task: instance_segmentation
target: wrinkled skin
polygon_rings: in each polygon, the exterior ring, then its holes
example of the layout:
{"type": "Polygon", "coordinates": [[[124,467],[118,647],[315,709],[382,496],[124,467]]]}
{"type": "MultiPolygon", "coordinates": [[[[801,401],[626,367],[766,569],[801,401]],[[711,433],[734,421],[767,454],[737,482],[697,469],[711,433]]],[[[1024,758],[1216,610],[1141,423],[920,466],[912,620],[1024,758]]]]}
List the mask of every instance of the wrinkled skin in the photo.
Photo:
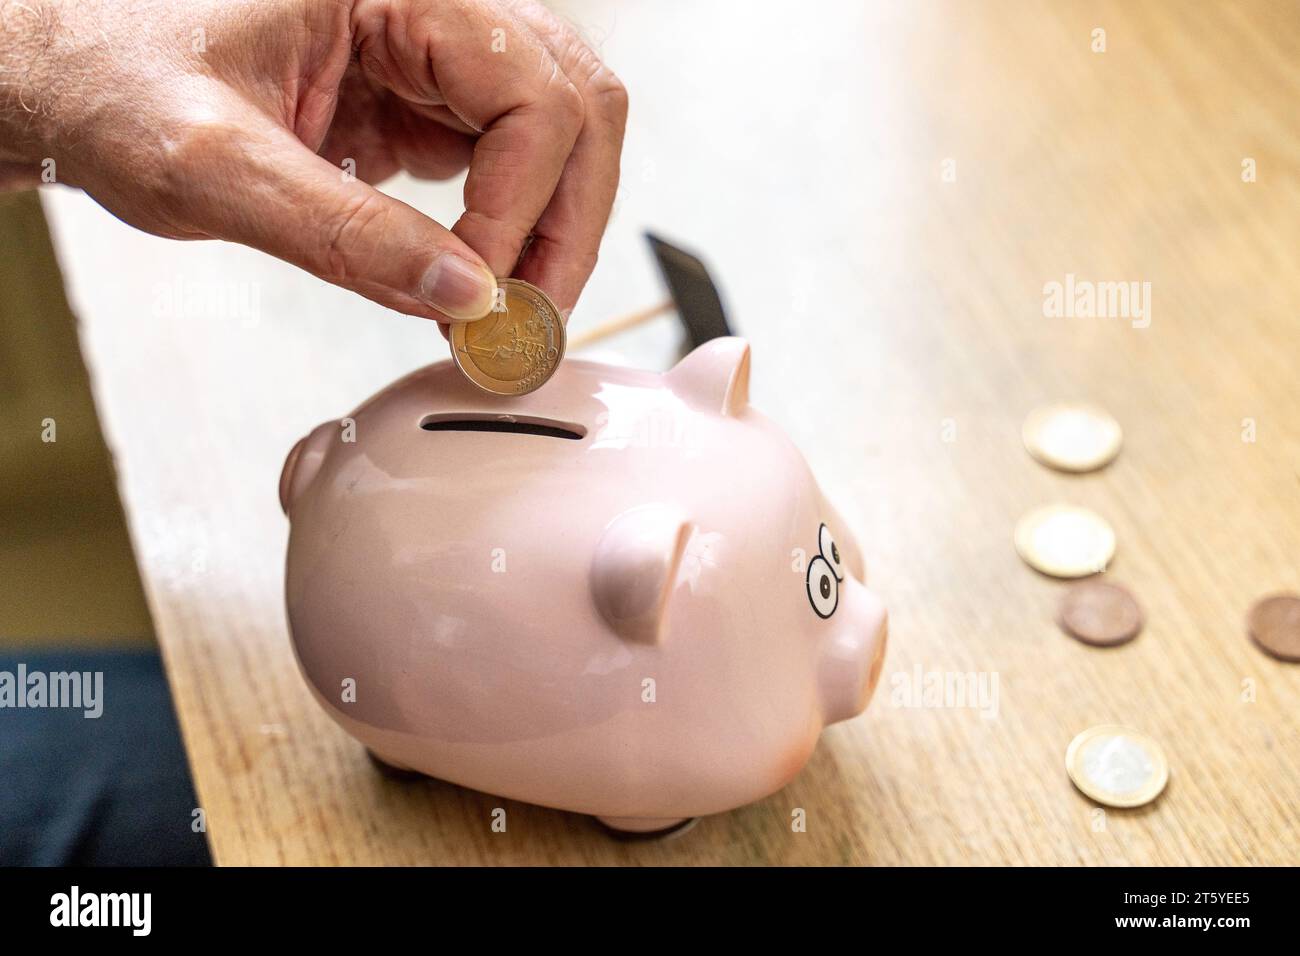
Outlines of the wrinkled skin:
{"type": "Polygon", "coordinates": [[[536,3],[499,0],[53,0],[0,0],[0,186],[33,185],[52,170],[58,182],[81,187],[118,217],[150,233],[178,239],[220,238],[251,245],[394,309],[437,320],[474,319],[489,312],[496,276],[516,275],[543,287],[564,311],[571,309],[593,268],[615,193],[628,100],[622,85],[572,29],[536,3]],[[402,169],[424,178],[450,178],[468,167],[464,215],[449,229],[371,187],[402,169]]]}

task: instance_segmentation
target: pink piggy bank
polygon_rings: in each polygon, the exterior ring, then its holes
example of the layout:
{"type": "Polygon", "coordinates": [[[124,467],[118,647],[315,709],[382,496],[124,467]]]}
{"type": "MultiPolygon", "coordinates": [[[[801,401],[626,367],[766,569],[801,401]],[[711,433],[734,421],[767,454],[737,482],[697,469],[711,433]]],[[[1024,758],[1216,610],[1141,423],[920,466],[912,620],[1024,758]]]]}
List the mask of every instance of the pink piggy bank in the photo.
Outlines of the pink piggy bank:
{"type": "Polygon", "coordinates": [[[296,656],[306,680],[329,715],[384,763],[514,799],[596,816],[618,831],[653,832],[755,801],[785,786],[807,762],[823,726],[861,713],[879,676],[886,642],[886,608],[864,584],[861,556],[848,530],[823,497],[801,454],[779,428],[748,405],[750,349],[740,338],[710,340],[664,374],[567,359],[546,386],[524,397],[499,397],[477,390],[447,361],[416,371],[375,395],[347,419],[320,425],[293,448],[284,467],[279,496],[291,523],[286,576],[288,617],[296,656]]]}

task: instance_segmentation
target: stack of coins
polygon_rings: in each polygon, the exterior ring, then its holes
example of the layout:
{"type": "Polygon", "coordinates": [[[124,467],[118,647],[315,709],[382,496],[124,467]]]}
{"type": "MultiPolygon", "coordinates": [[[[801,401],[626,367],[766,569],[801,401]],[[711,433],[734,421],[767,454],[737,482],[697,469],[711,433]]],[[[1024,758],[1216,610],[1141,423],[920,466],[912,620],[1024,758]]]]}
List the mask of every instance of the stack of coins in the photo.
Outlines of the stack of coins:
{"type": "MultiPolygon", "coordinates": [[[[1057,622],[1065,633],[1088,645],[1107,648],[1132,641],[1143,628],[1144,615],[1134,596],[1120,584],[1090,576],[1104,571],[1115,550],[1115,535],[1104,519],[1089,510],[1066,505],[1053,505],[1029,511],[1018,523],[1015,534],[1016,549],[1029,566],[1057,578],[1090,578],[1072,586],[1061,599],[1057,622]]],[[[1066,769],[1077,789],[1098,803],[1113,807],[1137,807],[1153,801],[1165,788],[1169,775],[1168,763],[1158,743],[1145,734],[1121,726],[1102,725],[1077,734],[1066,751],[1066,769]]],[[[1115,459],[1122,443],[1122,428],[1106,411],[1085,404],[1060,404],[1034,410],[1023,423],[1022,438],[1027,451],[1042,464],[1064,472],[1080,473],[1098,470],[1115,459]]],[[[1274,594],[1254,603],[1247,616],[1247,634],[1261,649],[1281,661],[1300,662],[1300,594],[1274,594]]]]}
{"type": "Polygon", "coordinates": [[[522,280],[509,278],[498,281],[498,301],[487,317],[476,321],[452,323],[450,335],[453,361],[468,380],[485,391],[495,394],[520,396],[539,389],[556,371],[565,352],[566,340],[564,317],[549,297],[542,290],[522,280]]]}
{"type": "MultiPolygon", "coordinates": [[[[1057,621],[1063,631],[1083,643],[1098,647],[1112,647],[1132,641],[1143,628],[1143,612],[1132,594],[1121,585],[1095,577],[1105,571],[1115,553],[1115,533],[1107,521],[1091,510],[1062,503],[1033,509],[1018,522],[1015,534],[1016,549],[1025,562],[1040,572],[1058,578],[1087,578],[1068,589],[1060,603],[1057,621]]],[[[1147,735],[1117,725],[1103,725],[1078,733],[1066,751],[1066,770],[1077,789],[1099,804],[1126,809],[1152,802],[1163,790],[1169,777],[1168,763],[1158,743],[1147,735]]],[[[1021,434],[1026,449],[1039,462],[1062,472],[1080,473],[1098,470],[1114,460],[1122,444],[1122,428],[1112,416],[1093,405],[1061,404],[1036,409],[1026,418],[1021,434]]]]}

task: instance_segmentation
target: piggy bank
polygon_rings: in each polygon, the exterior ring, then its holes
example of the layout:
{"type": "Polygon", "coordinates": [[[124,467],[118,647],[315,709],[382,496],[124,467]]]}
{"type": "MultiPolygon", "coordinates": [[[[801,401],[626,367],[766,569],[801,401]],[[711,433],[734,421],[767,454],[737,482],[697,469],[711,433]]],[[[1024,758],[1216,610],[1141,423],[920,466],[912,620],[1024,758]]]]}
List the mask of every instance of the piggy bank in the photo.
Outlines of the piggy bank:
{"type": "Polygon", "coordinates": [[[290,523],[285,592],[293,646],[304,678],[327,713],[383,763],[517,800],[593,815],[615,830],[649,833],[754,801],[782,788],[808,761],[823,726],[861,713],[879,676],[886,640],[886,610],[864,583],[860,552],[849,530],[824,498],[801,454],[781,430],[749,405],[750,349],[740,338],[705,343],[664,374],[567,359],[545,387],[521,398],[478,391],[448,360],[416,371],[378,393],[345,419],[319,425],[290,451],[279,488],[290,523]]]}

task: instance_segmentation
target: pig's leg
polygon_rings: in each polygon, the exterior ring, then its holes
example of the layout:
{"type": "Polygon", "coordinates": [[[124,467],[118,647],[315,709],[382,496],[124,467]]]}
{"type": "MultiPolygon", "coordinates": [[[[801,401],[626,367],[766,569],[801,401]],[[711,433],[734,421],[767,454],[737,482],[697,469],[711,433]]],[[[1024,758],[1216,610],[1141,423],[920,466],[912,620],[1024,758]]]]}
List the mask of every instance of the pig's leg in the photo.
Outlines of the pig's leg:
{"type": "Polygon", "coordinates": [[[698,821],[699,817],[681,818],[639,818],[605,817],[599,816],[595,819],[619,839],[657,839],[683,832],[698,821]]]}
{"type": "Polygon", "coordinates": [[[367,747],[366,752],[368,757],[378,770],[385,776],[393,779],[408,780],[423,778],[425,775],[417,771],[402,765],[378,754],[367,747]]]}

